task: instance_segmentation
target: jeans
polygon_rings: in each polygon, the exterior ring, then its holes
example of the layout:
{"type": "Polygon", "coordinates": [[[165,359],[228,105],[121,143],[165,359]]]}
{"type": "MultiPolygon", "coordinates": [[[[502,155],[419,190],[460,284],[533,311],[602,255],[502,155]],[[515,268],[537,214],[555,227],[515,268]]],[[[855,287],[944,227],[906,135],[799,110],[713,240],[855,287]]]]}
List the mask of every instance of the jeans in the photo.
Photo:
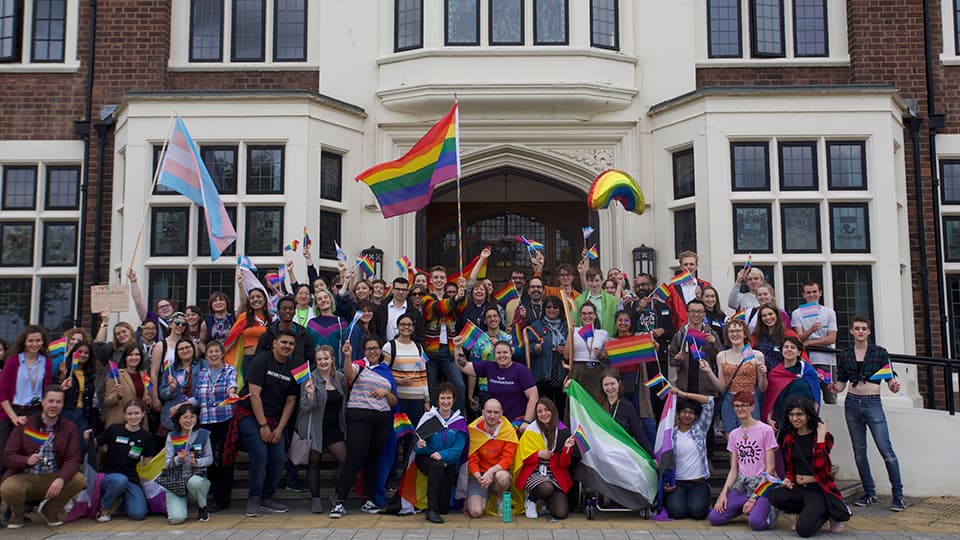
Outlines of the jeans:
{"type": "MultiPolygon", "coordinates": [[[[734,490],[728,490],[726,509],[724,512],[718,512],[714,509],[711,510],[708,517],[711,525],[716,526],[723,525],[731,521],[743,513],[743,507],[751,494],[749,493],[744,493],[734,490]]],[[[752,530],[758,531],[767,530],[770,525],[769,519],[770,515],[770,503],[766,497],[759,497],[748,515],[748,522],[752,530]]]]}
{"type": "Polygon", "coordinates": [[[143,520],[148,512],[148,507],[145,495],[139,483],[130,480],[126,475],[119,473],[110,473],[105,475],[101,483],[101,508],[112,509],[118,497],[122,497],[122,505],[128,517],[134,520],[143,520]]]}
{"type": "Polygon", "coordinates": [[[428,383],[432,403],[437,403],[436,388],[439,382],[438,375],[442,373],[446,381],[454,385],[457,392],[457,398],[454,410],[459,410],[462,414],[466,415],[467,411],[466,404],[466,389],[463,376],[459,369],[450,355],[449,350],[442,345],[436,357],[430,358],[426,365],[427,369],[428,383]]]}
{"type": "Polygon", "coordinates": [[[261,439],[259,428],[254,417],[250,416],[239,420],[239,430],[242,441],[248,452],[250,460],[249,471],[249,498],[273,499],[286,458],[285,442],[282,436],[277,444],[267,444],[261,439]]]}
{"type": "Polygon", "coordinates": [[[641,423],[643,431],[651,445],[655,444],[657,431],[657,424],[655,418],[641,418],[641,423]]]}
{"type": "Polygon", "coordinates": [[[196,500],[199,507],[204,509],[207,505],[207,496],[210,486],[210,481],[204,477],[192,475],[187,483],[187,495],[183,497],[178,496],[168,491],[165,492],[166,505],[168,521],[174,525],[181,524],[187,519],[188,513],[188,503],[190,498],[196,500]]]}
{"type": "Polygon", "coordinates": [[[797,534],[801,537],[811,537],[819,531],[829,518],[829,514],[826,505],[825,497],[830,495],[825,494],[819,486],[813,485],[796,486],[792,490],[781,487],[772,488],[768,495],[769,503],[774,507],[785,512],[798,515],[795,527],[797,534]]]}
{"type": "Polygon", "coordinates": [[[876,486],[873,479],[867,456],[866,428],[869,428],[875,443],[885,463],[894,498],[903,499],[903,489],[898,459],[892,447],[880,396],[861,396],[848,393],[845,399],[845,418],[850,435],[859,474],[866,495],[876,496],[876,486]]]}
{"type": "Polygon", "coordinates": [[[665,503],[669,516],[674,519],[682,519],[689,518],[701,520],[707,517],[710,507],[710,487],[707,481],[686,482],[677,480],[676,488],[665,496],[665,503]]]}
{"type": "Polygon", "coordinates": [[[80,408],[72,408],[70,409],[63,409],[60,415],[71,421],[76,425],[80,450],[81,464],[83,460],[86,452],[86,445],[83,438],[84,431],[89,427],[84,410],[80,408]]]}

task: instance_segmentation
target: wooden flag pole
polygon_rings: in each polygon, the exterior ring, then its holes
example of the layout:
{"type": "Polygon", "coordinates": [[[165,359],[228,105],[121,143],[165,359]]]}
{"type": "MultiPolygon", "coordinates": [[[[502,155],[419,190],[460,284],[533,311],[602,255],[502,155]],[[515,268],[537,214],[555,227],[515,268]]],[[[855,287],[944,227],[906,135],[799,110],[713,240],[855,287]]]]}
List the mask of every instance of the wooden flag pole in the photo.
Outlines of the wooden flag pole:
{"type": "Polygon", "coordinates": [[[455,92],[454,97],[457,108],[456,116],[455,120],[456,124],[457,163],[457,176],[456,181],[457,203],[457,219],[458,253],[458,263],[461,279],[464,271],[463,259],[462,217],[461,202],[460,167],[460,155],[459,110],[457,94],[455,92]]]}

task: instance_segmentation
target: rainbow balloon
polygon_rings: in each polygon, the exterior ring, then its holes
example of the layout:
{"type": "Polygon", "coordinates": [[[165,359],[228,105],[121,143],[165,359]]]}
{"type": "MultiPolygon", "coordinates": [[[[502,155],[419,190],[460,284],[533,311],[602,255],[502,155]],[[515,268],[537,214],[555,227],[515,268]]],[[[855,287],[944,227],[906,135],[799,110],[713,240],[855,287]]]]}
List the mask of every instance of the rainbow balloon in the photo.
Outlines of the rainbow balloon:
{"type": "Polygon", "coordinates": [[[609,169],[596,177],[587,196],[587,202],[592,211],[607,208],[613,200],[619,201],[626,210],[639,214],[643,213],[645,209],[644,198],[636,181],[625,172],[613,169],[609,169]]]}

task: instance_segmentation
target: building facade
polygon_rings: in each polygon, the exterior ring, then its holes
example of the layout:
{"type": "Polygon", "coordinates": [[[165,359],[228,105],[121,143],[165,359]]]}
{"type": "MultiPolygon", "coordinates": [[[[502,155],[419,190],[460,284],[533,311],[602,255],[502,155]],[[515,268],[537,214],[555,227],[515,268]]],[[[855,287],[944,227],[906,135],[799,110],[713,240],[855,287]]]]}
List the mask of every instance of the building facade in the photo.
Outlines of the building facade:
{"type": "MultiPolygon", "coordinates": [[[[544,242],[547,267],[575,259],[583,247],[580,226],[595,226],[602,268],[640,269],[636,248],[654,247],[653,273],[663,280],[673,274],[680,250],[698,251],[701,271],[725,296],[748,255],[776,286],[778,301],[790,310],[800,302],[800,284],[811,278],[823,283],[824,303],[839,312],[841,341],[853,313],[871,313],[878,341],[892,351],[930,355],[949,354],[960,305],[960,120],[955,115],[960,61],[959,10],[954,0],[675,0],[402,0],[356,3],[296,0],[97,0],[0,0],[0,201],[0,338],[10,339],[29,321],[60,331],[89,316],[89,287],[96,283],[118,283],[129,265],[142,276],[149,299],[167,296],[201,306],[213,290],[233,290],[236,253],[250,255],[261,269],[281,265],[284,245],[308,228],[314,239],[313,260],[322,270],[336,269],[335,241],[351,254],[372,246],[382,251],[382,276],[394,278],[393,260],[408,254],[421,266],[457,264],[455,185],[440,186],[424,211],[384,220],[369,189],[351,180],[362,169],[403,154],[458,98],[461,107],[462,213],[465,258],[493,245],[491,275],[500,278],[530,262],[513,238],[519,234],[544,242]],[[183,198],[153,185],[154,171],[174,114],[182,117],[198,145],[239,232],[235,248],[211,262],[200,210],[183,198]],[[618,207],[590,213],[583,202],[594,176],[608,168],[622,169],[638,180],[649,207],[639,216],[618,207]],[[924,2],[930,5],[925,37],[924,2]]],[[[296,271],[303,278],[304,264],[298,252],[296,271]]]]}

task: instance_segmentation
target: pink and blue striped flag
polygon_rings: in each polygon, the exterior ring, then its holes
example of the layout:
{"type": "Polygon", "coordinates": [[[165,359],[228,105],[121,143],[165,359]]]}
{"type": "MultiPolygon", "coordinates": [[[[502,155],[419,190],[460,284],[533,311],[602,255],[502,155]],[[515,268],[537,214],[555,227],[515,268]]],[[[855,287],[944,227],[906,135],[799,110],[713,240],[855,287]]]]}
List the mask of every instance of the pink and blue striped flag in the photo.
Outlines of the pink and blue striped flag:
{"type": "Polygon", "coordinates": [[[211,250],[211,260],[216,261],[227,247],[236,240],[237,234],[217,190],[198,149],[181,118],[177,116],[175,124],[169,138],[160,168],[158,184],[174,190],[183,195],[199,206],[203,207],[211,250]]]}

